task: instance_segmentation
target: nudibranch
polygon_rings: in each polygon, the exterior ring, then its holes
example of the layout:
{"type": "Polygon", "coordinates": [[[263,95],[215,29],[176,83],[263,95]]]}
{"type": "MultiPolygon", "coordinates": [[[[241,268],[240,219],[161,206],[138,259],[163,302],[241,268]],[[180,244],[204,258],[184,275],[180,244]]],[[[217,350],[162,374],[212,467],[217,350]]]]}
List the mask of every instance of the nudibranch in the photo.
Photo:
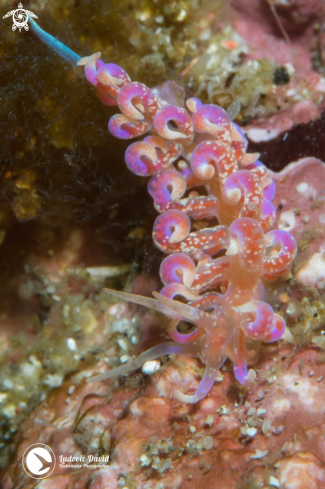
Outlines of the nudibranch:
{"type": "Polygon", "coordinates": [[[217,105],[203,104],[196,98],[188,98],[185,107],[170,104],[142,83],[132,82],[126,72],[118,65],[101,61],[99,52],[83,59],[42,30],[30,19],[32,30],[46,43],[74,65],[83,66],[86,78],[96,89],[100,100],[106,105],[118,105],[121,112],[110,119],[108,129],[116,138],[129,139],[146,136],[128,146],[125,157],[126,165],[135,174],[149,177],[148,190],[159,213],[153,227],[153,241],[167,256],[160,266],[160,276],[164,286],[159,293],[153,292],[154,299],[110,290],[111,295],[160,311],[170,319],[168,330],[171,340],[149,349],[132,362],[87,380],[103,380],[127,373],[142,366],[144,362],[166,355],[177,354],[198,357],[205,365],[205,373],[195,393],[174,392],[177,399],[189,403],[195,403],[205,397],[212,387],[218,372],[227,357],[233,361],[235,378],[244,386],[249,386],[255,379],[255,371],[247,366],[254,363],[260,343],[276,341],[283,336],[286,326],[282,317],[274,312],[271,306],[263,300],[264,281],[273,281],[289,272],[297,250],[296,242],[290,233],[282,230],[271,229],[275,221],[275,210],[272,202],[275,192],[275,185],[264,166],[258,159],[259,155],[247,153],[247,140],[240,128],[230,119],[226,111],[217,105]],[[181,321],[189,322],[194,326],[189,333],[182,333],[178,326],[181,321]],[[210,227],[202,227],[203,220],[214,221],[210,227]]]}

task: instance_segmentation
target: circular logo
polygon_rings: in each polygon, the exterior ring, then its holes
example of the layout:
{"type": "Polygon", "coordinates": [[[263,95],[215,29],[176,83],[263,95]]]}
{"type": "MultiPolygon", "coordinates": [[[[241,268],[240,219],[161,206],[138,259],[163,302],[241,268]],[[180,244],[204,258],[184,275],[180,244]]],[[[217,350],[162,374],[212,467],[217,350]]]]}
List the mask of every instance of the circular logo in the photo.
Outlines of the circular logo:
{"type": "Polygon", "coordinates": [[[55,467],[56,463],[55,455],[52,449],[48,446],[39,442],[28,447],[25,451],[22,460],[23,467],[26,473],[31,477],[35,479],[42,479],[49,476],[53,471],[55,467]]]}
{"type": "Polygon", "coordinates": [[[13,15],[13,21],[16,26],[16,27],[21,28],[25,26],[27,24],[28,18],[27,12],[23,9],[16,9],[13,15]]]}

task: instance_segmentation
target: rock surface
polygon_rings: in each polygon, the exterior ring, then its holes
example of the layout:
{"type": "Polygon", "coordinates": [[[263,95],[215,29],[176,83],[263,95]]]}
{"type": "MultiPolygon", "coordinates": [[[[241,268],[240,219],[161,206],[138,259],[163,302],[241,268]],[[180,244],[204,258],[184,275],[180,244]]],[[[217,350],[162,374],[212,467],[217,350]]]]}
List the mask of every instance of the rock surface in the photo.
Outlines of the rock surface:
{"type": "MultiPolygon", "coordinates": [[[[280,173],[272,175],[277,184],[276,205],[278,209],[278,225],[285,228],[289,225],[299,244],[298,263],[294,270],[294,276],[285,283],[276,285],[275,301],[287,320],[289,332],[284,340],[264,346],[256,367],[257,378],[251,389],[246,390],[235,381],[230,360],[221,370],[209,395],[196,405],[182,404],[173,396],[176,389],[186,392],[196,388],[203,371],[199,362],[185,357],[163,359],[160,369],[150,376],[137,372],[128,376],[104,382],[86,383],[86,378],[106,370],[108,361],[89,364],[67,377],[27,419],[16,439],[15,457],[3,477],[3,489],[18,487],[50,489],[59,487],[70,487],[103,489],[120,487],[145,489],[214,487],[217,479],[219,489],[270,488],[292,489],[323,488],[325,479],[325,427],[324,418],[325,390],[323,386],[325,375],[324,295],[318,279],[313,281],[312,271],[308,272],[309,282],[302,281],[302,272],[321,245],[321,237],[305,238],[306,225],[325,231],[321,216],[324,185],[324,165],[321,161],[311,158],[290,165],[280,173]],[[109,464],[102,468],[74,468],[57,465],[51,476],[40,483],[31,480],[23,471],[21,458],[27,446],[38,442],[48,444],[58,456],[110,456],[109,464]],[[304,223],[305,216],[310,215],[310,223],[304,223]]],[[[105,332],[128,331],[131,325],[128,305],[111,305],[107,312],[106,323],[111,325],[105,332]]],[[[157,317],[147,312],[142,320],[146,343],[157,342],[157,333],[153,339],[152,335],[157,329],[157,317]]],[[[125,336],[120,336],[111,352],[112,357],[130,356],[135,352],[125,336]]],[[[98,346],[104,339],[99,328],[96,340],[98,346]]],[[[143,290],[145,284],[139,279],[136,291],[143,290]]]]}
{"type": "Polygon", "coordinates": [[[175,388],[197,387],[199,370],[195,363],[184,358],[167,364],[149,379],[138,374],[114,391],[104,383],[85,384],[84,378],[95,372],[87,370],[78,374],[79,383],[72,394],[68,394],[69,386],[77,384],[73,378],[68,379],[32,415],[22,430],[14,461],[3,478],[3,489],[18,487],[47,489],[61,487],[70,487],[103,489],[120,487],[155,488],[214,488],[216,479],[220,489],[245,488],[249,482],[259,488],[273,486],[285,489],[322,488],[325,480],[324,437],[325,433],[324,414],[325,392],[323,386],[324,364],[320,363],[317,347],[297,349],[282,341],[278,344],[265,347],[257,368],[257,382],[248,392],[241,390],[235,382],[230,365],[226,365],[208,397],[194,406],[181,404],[172,396],[175,388]],[[60,467],[59,462],[51,477],[39,483],[30,480],[21,467],[21,455],[29,445],[37,442],[48,444],[57,455],[110,454],[109,466],[101,469],[75,469],[60,467]],[[110,395],[104,395],[108,387],[110,395]]]}

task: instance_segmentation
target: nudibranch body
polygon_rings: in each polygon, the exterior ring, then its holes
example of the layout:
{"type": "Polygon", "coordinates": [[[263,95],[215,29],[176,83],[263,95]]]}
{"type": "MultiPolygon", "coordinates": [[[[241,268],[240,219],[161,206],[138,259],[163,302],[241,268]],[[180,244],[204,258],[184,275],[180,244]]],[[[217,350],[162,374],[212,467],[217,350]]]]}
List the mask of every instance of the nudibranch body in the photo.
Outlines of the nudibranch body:
{"type": "MultiPolygon", "coordinates": [[[[227,357],[232,358],[236,379],[246,387],[255,380],[255,372],[247,366],[254,362],[260,342],[271,342],[280,339],[285,331],[285,321],[263,300],[263,281],[273,281],[289,272],[296,253],[296,242],[289,232],[271,229],[275,221],[275,210],[271,202],[275,192],[275,184],[270,178],[266,168],[258,159],[259,154],[247,154],[247,140],[240,129],[222,108],[211,104],[204,105],[196,98],[187,99],[185,107],[171,105],[143,84],[132,82],[126,72],[117,65],[100,61],[100,52],[82,59],[62,46],[63,55],[71,62],[84,66],[85,76],[94,86],[101,101],[109,105],[118,105],[121,112],[110,119],[108,126],[110,132],[119,139],[129,139],[145,136],[143,140],[132,143],[126,151],[125,160],[129,169],[137,175],[150,177],[148,190],[159,213],[153,228],[153,239],[158,248],[168,255],[161,264],[160,276],[164,286],[159,293],[153,293],[155,299],[113,291],[109,293],[123,299],[158,310],[171,319],[167,330],[172,340],[152,348],[133,361],[89,380],[107,379],[139,368],[146,361],[170,354],[182,354],[200,358],[207,368],[195,394],[175,392],[175,398],[185,402],[194,403],[206,396],[213,384],[219,370],[227,357]],[[186,334],[177,329],[181,320],[193,324],[193,330],[186,334]],[[214,220],[210,227],[201,228],[203,220],[214,220]]],[[[60,53],[60,46],[42,35],[42,30],[33,22],[32,28],[40,38],[60,53]]]]}

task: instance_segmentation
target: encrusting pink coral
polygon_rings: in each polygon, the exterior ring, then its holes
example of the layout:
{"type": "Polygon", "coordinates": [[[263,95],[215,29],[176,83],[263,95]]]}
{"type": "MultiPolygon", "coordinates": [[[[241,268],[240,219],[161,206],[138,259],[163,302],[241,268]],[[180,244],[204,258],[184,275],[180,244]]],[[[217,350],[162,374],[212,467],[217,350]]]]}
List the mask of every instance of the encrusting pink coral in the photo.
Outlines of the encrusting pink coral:
{"type": "Polygon", "coordinates": [[[281,338],[285,330],[285,321],[263,300],[263,280],[272,281],[288,273],[296,253],[296,243],[291,234],[283,230],[270,230],[275,220],[275,210],[271,202],[275,192],[275,184],[267,175],[266,167],[257,160],[258,155],[246,153],[247,141],[239,127],[231,121],[226,111],[215,105],[204,105],[196,98],[187,99],[186,108],[169,104],[143,84],[131,82],[126,72],[119,66],[101,61],[99,53],[82,59],[65,47],[61,48],[45,38],[38,26],[33,21],[31,27],[39,37],[70,61],[84,67],[86,79],[96,87],[100,101],[108,105],[118,105],[122,113],[113,116],[108,123],[109,131],[119,139],[139,138],[150,131],[151,135],[130,145],[125,156],[127,167],[136,174],[150,177],[148,189],[159,215],[154,223],[153,238],[158,248],[168,255],[161,264],[160,275],[164,286],[160,293],[153,292],[155,299],[109,290],[111,295],[158,310],[171,319],[168,332],[172,340],[152,348],[135,360],[87,381],[103,380],[126,373],[142,366],[145,361],[171,354],[181,354],[200,358],[206,366],[205,373],[195,394],[185,394],[176,390],[175,397],[181,401],[194,403],[206,396],[213,384],[220,368],[228,356],[233,361],[235,376],[240,383],[246,386],[255,380],[255,372],[247,367],[256,360],[260,341],[272,342],[281,338]],[[211,219],[215,221],[212,226],[193,231],[193,220],[211,219]],[[183,334],[177,327],[182,320],[194,324],[194,330],[183,334]]]}

